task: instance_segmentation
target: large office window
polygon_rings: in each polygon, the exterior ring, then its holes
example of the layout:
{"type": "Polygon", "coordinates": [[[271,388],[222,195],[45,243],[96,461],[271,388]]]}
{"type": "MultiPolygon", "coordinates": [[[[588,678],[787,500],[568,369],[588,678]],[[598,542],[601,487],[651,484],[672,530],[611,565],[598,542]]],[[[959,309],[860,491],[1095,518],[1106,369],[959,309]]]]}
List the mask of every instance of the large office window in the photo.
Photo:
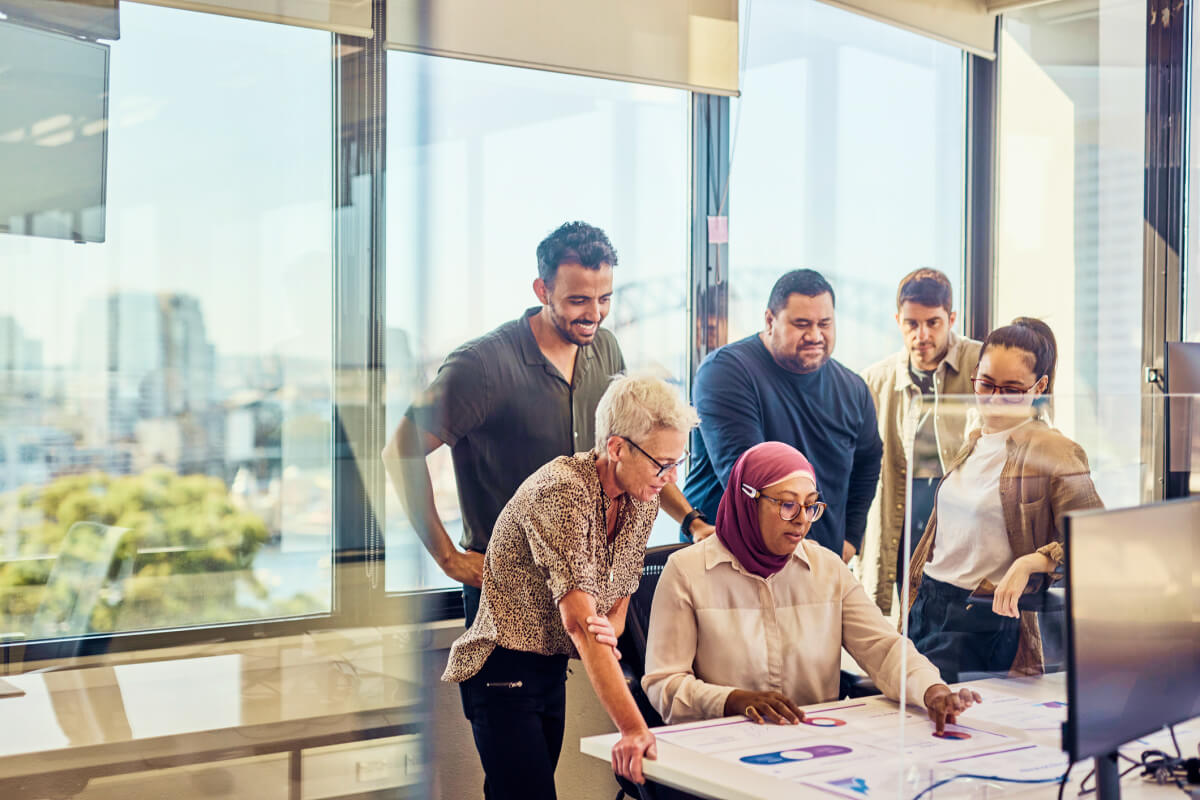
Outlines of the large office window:
{"type": "Polygon", "coordinates": [[[1142,4],[1113,1],[1088,4],[1051,3],[1006,15],[1001,33],[996,298],[997,325],[1021,315],[1043,318],[1055,332],[1060,353],[1056,385],[1055,424],[1077,439],[1086,431],[1104,431],[1104,437],[1083,443],[1092,459],[1123,466],[1096,482],[1108,505],[1137,502],[1141,431],[1128,421],[1140,415],[1142,347],[1143,199],[1145,132],[1145,25],[1142,4]]]}
{"type": "Polygon", "coordinates": [[[894,320],[896,287],[901,276],[922,265],[940,268],[961,288],[964,154],[963,53],[955,48],[812,0],[757,0],[744,24],[750,25],[741,98],[732,104],[733,149],[728,204],[730,218],[729,341],[760,331],[770,287],[783,272],[800,267],[815,268],[829,279],[837,294],[838,336],[834,356],[851,368],[861,369],[902,347],[894,320]]]}
{"type": "MultiPolygon", "coordinates": [[[[331,607],[331,83],[329,33],[123,2],[120,40],[111,44],[107,120],[79,118],[65,109],[47,146],[107,129],[106,209],[84,210],[105,215],[104,242],[87,243],[0,234],[0,635],[10,640],[229,622],[328,611],[331,607]]],[[[0,146],[40,134],[35,126],[0,132],[0,146]]]]}
{"type": "MultiPolygon", "coordinates": [[[[616,334],[630,368],[652,368],[682,385],[687,339],[685,308],[687,255],[688,94],[675,90],[396,52],[388,54],[387,235],[387,426],[390,434],[415,395],[429,382],[450,350],[539,304],[530,286],[537,275],[535,249],[540,240],[564,221],[580,219],[605,229],[619,254],[611,313],[604,324],[616,334]]],[[[427,557],[390,485],[386,499],[387,590],[396,592],[453,585],[427,557]]],[[[442,447],[430,459],[437,509],[453,539],[460,534],[458,503],[448,448],[442,447]]],[[[667,522],[655,537],[668,542],[675,527],[667,522]]]]}

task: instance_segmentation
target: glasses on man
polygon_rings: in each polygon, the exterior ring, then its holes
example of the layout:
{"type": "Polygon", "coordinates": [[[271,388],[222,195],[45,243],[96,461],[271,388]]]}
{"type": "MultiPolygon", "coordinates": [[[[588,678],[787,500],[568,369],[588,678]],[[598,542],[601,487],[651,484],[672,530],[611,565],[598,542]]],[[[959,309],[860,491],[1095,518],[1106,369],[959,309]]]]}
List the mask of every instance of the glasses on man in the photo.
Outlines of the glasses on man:
{"type": "Polygon", "coordinates": [[[621,438],[648,459],[658,468],[656,477],[660,477],[670,470],[680,468],[686,463],[688,456],[688,451],[685,450],[682,456],[679,460],[671,462],[661,462],[651,455],[634,441],[628,437],[622,436],[621,438]]]}
{"type": "Polygon", "coordinates": [[[1009,402],[1015,402],[1034,388],[1038,383],[1025,387],[1010,385],[999,385],[985,378],[970,378],[975,394],[983,396],[990,396],[998,394],[1005,400],[1009,402]]]}
{"type": "Polygon", "coordinates": [[[789,522],[794,521],[803,514],[806,520],[811,523],[819,519],[825,511],[826,503],[821,501],[817,501],[813,503],[802,503],[798,501],[786,500],[770,496],[747,484],[742,484],[741,488],[744,494],[753,499],[766,499],[777,505],[780,518],[784,521],[789,522]]]}

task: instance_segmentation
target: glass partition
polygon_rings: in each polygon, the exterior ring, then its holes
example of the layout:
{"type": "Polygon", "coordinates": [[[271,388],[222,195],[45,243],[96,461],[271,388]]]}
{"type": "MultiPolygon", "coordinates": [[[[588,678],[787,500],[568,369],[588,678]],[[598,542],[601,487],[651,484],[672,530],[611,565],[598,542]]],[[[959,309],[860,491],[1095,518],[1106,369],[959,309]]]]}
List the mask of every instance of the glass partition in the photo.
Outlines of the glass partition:
{"type": "MultiPolygon", "coordinates": [[[[1169,427],[1177,444],[1177,471],[1200,466],[1200,397],[1137,395],[1086,396],[1021,394],[1018,387],[981,385],[978,396],[943,396],[918,407],[935,421],[943,453],[952,452],[933,496],[922,495],[911,476],[921,472],[922,446],[909,446],[898,490],[905,510],[884,533],[883,547],[866,553],[886,551],[892,529],[898,533],[894,551],[878,563],[857,565],[862,572],[897,564],[892,620],[914,644],[890,679],[886,673],[874,684],[896,699],[906,690],[906,714],[897,715],[897,702],[880,697],[845,700],[820,713],[848,727],[858,725],[863,734],[837,740],[872,757],[838,768],[805,766],[802,781],[847,797],[882,796],[911,798],[932,787],[938,796],[981,798],[1023,790],[1036,781],[1053,786],[1068,768],[1061,725],[1067,718],[1068,665],[1071,661],[1067,638],[1069,581],[1064,579],[1064,513],[1133,507],[1153,500],[1153,466],[1132,457],[1121,442],[1129,426],[1137,427],[1144,414],[1169,427]],[[967,687],[982,698],[937,737],[925,711],[913,705],[931,680],[939,679],[957,690],[967,687]],[[872,732],[869,711],[874,707],[882,720],[872,732]],[[887,686],[903,673],[905,690],[887,686]]],[[[1148,734],[1121,751],[1134,760],[1149,746],[1174,751],[1168,734],[1148,734]]],[[[1112,563],[1108,578],[1089,572],[1089,585],[1111,581],[1114,590],[1128,583],[1133,564],[1112,563]]],[[[1129,530],[1129,541],[1152,545],[1156,530],[1129,530]]],[[[1115,620],[1128,612],[1116,591],[1107,613],[1115,620]]],[[[1090,761],[1073,766],[1070,780],[1080,782],[1092,767],[1090,761]]],[[[1174,558],[1199,559],[1200,553],[1183,548],[1174,558]]],[[[1156,604],[1137,612],[1154,623],[1156,604]]],[[[1200,575],[1200,559],[1189,569],[1200,575]]]]}
{"type": "Polygon", "coordinates": [[[816,0],[754,0],[741,14],[749,28],[741,96],[731,102],[732,153],[729,184],[721,193],[730,217],[729,265],[719,264],[720,277],[729,283],[728,340],[733,342],[761,330],[771,288],[783,273],[804,267],[820,271],[836,291],[839,336],[834,358],[859,371],[898,349],[894,322],[897,281],[919,266],[941,269],[961,289],[965,158],[964,55],[960,49],[816,0]]]}
{"type": "MultiPolygon", "coordinates": [[[[536,246],[563,222],[579,219],[604,229],[617,252],[611,310],[603,325],[616,335],[629,369],[654,369],[679,386],[685,381],[687,269],[688,95],[682,91],[391,51],[387,56],[389,79],[388,165],[387,430],[390,436],[415,397],[424,391],[449,352],[540,304],[531,287],[537,275],[536,246]]],[[[426,553],[391,486],[386,495],[387,589],[394,592],[457,586],[426,553]]],[[[449,449],[441,446],[429,456],[436,509],[455,543],[461,533],[459,503],[449,449]]],[[[652,544],[675,542],[679,529],[664,514],[652,544]]]]}

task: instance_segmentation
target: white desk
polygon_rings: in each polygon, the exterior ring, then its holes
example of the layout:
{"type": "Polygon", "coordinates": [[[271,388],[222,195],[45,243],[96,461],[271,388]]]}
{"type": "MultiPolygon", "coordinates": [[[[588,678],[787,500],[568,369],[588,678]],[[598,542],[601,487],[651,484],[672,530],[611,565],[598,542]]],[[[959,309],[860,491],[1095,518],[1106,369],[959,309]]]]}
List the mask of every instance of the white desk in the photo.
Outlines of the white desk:
{"type": "MultiPolygon", "coordinates": [[[[643,768],[648,779],[703,797],[725,800],[791,800],[797,796],[838,797],[801,781],[801,777],[783,778],[768,774],[772,769],[764,763],[752,765],[708,754],[673,743],[681,731],[694,731],[708,737],[722,722],[749,725],[739,718],[656,728],[658,759],[644,762],[643,768]],[[709,729],[696,731],[701,724],[709,729]]],[[[1043,752],[1031,746],[1040,745],[1058,751],[1061,747],[1061,732],[1048,710],[1036,730],[1017,729],[998,722],[975,719],[969,711],[958,719],[961,725],[972,730],[975,737],[965,755],[996,752],[990,760],[980,762],[992,768],[983,773],[1010,776],[1000,768],[1018,759],[1017,750],[1027,755],[1043,752]],[[995,734],[997,745],[986,746],[979,743],[995,734]]],[[[908,800],[929,781],[951,776],[957,756],[947,756],[946,749],[955,745],[942,742],[929,743],[927,730],[922,727],[919,741],[914,737],[915,721],[904,740],[905,751],[918,752],[925,745],[939,748],[934,754],[906,756],[904,771],[915,790],[901,792],[899,769],[894,783],[884,791],[873,791],[862,799],[908,800]]],[[[935,789],[922,798],[970,797],[982,800],[1000,793],[1021,797],[1056,797],[1058,784],[1027,785],[959,779],[935,789]]],[[[1043,704],[1065,701],[1065,678],[1061,673],[1036,679],[991,680],[968,684],[985,694],[989,690],[1043,704]]],[[[808,706],[806,712],[848,709],[842,715],[874,709],[891,714],[895,721],[885,731],[899,750],[899,725],[898,704],[880,697],[808,706]]],[[[1175,786],[1146,785],[1133,774],[1122,782],[1122,795],[1131,799],[1183,797],[1175,786]]],[[[581,739],[581,752],[609,762],[611,749],[619,735],[609,734],[581,739]]],[[[812,737],[813,727],[762,732],[769,736],[789,736],[788,730],[799,732],[793,744],[780,745],[778,740],[761,747],[766,751],[799,746],[812,737]]],[[[1079,783],[1092,768],[1091,760],[1075,765],[1063,798],[1075,798],[1079,783]]],[[[1198,734],[1194,731],[1179,738],[1186,754],[1195,755],[1198,734]]],[[[859,760],[841,762],[853,771],[860,763],[871,769],[870,759],[846,755],[859,760]]],[[[823,728],[830,742],[836,742],[840,728],[823,728]]],[[[909,709],[924,718],[923,709],[909,709]]],[[[831,776],[842,767],[829,767],[831,776]]],[[[1147,748],[1135,745],[1134,752],[1147,748]]]]}

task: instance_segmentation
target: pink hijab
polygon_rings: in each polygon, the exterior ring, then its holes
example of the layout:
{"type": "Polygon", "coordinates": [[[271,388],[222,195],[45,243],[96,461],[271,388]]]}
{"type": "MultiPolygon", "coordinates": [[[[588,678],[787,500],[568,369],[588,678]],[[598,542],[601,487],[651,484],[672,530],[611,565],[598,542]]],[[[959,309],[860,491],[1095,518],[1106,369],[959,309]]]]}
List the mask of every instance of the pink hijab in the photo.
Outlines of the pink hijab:
{"type": "Polygon", "coordinates": [[[791,555],[777,555],[766,548],[759,525],[757,502],[743,491],[742,484],[761,490],[796,473],[806,473],[816,484],[816,477],[812,466],[805,456],[791,446],[780,442],[763,442],[745,451],[735,463],[719,505],[715,527],[717,536],[745,569],[766,579],[785,566],[791,555]]]}

